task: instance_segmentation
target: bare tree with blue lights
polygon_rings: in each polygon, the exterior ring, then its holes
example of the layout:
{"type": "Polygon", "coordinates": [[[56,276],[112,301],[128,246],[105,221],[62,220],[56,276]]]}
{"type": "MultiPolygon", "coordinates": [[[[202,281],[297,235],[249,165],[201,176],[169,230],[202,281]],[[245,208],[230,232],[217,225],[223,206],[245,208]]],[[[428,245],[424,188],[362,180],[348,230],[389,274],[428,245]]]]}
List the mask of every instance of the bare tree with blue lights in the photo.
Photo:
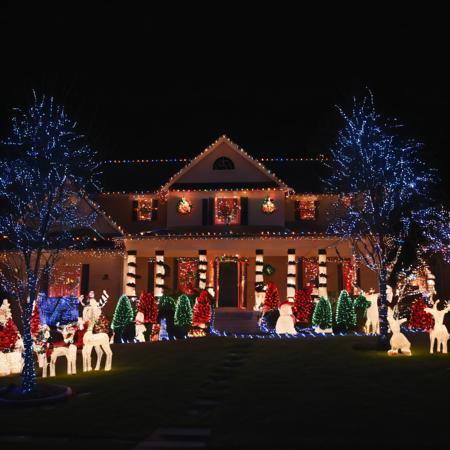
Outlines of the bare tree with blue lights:
{"type": "Polygon", "coordinates": [[[19,302],[23,326],[24,360],[21,389],[22,393],[29,393],[34,389],[36,382],[32,337],[30,327],[33,308],[43,281],[49,274],[56,261],[61,250],[79,248],[86,239],[86,230],[92,229],[96,216],[95,210],[86,197],[86,192],[94,186],[97,167],[94,150],[86,143],[84,136],[75,131],[76,123],[69,119],[63,107],[55,104],[52,98],[35,97],[28,109],[15,109],[10,134],[4,141],[6,156],[0,162],[0,197],[3,206],[0,218],[0,232],[3,237],[2,244],[9,249],[3,258],[0,270],[3,287],[11,297],[19,302]]]}
{"type": "Polygon", "coordinates": [[[339,112],[345,123],[344,127],[340,130],[336,144],[331,150],[332,158],[330,165],[332,173],[326,181],[331,191],[340,193],[340,198],[336,204],[329,231],[351,241],[356,258],[378,274],[380,294],[380,346],[387,345],[387,284],[396,271],[412,268],[424,251],[443,249],[442,230],[448,229],[448,214],[436,207],[431,207],[430,191],[437,178],[436,172],[426,166],[419,156],[420,143],[415,140],[401,138],[397,129],[401,126],[396,120],[384,120],[376,111],[371,94],[360,100],[354,99],[352,112],[348,114],[338,107],[339,112]],[[414,257],[405,258],[405,249],[413,243],[414,257]]]}

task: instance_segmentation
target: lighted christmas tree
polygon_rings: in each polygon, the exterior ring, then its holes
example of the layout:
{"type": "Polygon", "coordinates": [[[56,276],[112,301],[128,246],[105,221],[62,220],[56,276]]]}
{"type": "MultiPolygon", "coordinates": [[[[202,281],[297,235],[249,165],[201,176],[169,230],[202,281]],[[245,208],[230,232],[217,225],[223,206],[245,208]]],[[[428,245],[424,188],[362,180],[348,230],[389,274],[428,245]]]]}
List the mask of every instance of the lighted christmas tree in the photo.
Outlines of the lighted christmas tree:
{"type": "Polygon", "coordinates": [[[263,306],[263,313],[265,313],[278,308],[280,301],[279,293],[277,287],[274,283],[270,282],[269,281],[266,291],[263,306]]]}
{"type": "Polygon", "coordinates": [[[434,321],[433,316],[425,311],[427,305],[422,297],[413,302],[409,319],[408,326],[411,329],[422,330],[427,331],[431,329],[434,325],[434,321]]]}
{"type": "Polygon", "coordinates": [[[205,325],[210,322],[211,318],[211,304],[206,290],[202,290],[196,300],[193,310],[193,317],[192,321],[194,326],[200,326],[205,325]]]}
{"type": "Polygon", "coordinates": [[[353,330],[356,326],[356,315],[352,299],[346,290],[342,290],[340,294],[337,302],[336,313],[336,317],[335,319],[337,328],[341,331],[347,332],[353,330]]]}
{"type": "Polygon", "coordinates": [[[173,297],[166,295],[162,295],[158,300],[157,306],[161,316],[164,317],[173,316],[175,311],[177,301],[173,297]]]}
{"type": "Polygon", "coordinates": [[[19,337],[18,329],[11,318],[9,318],[4,325],[5,326],[0,326],[0,352],[10,351],[14,350],[15,345],[19,337]]]}
{"type": "Polygon", "coordinates": [[[174,321],[175,325],[179,327],[184,331],[188,331],[192,324],[192,310],[189,297],[183,293],[179,298],[175,310],[174,321]]]}
{"type": "Polygon", "coordinates": [[[306,288],[296,291],[293,312],[298,322],[304,324],[308,324],[311,322],[311,318],[314,307],[314,304],[312,296],[312,292],[313,288],[311,284],[308,284],[306,288]]]}
{"type": "Polygon", "coordinates": [[[34,305],[33,311],[31,319],[31,333],[33,337],[37,336],[40,326],[40,316],[39,309],[37,301],[36,301],[34,305]]]}
{"type": "Polygon", "coordinates": [[[316,327],[320,328],[322,330],[330,329],[332,326],[332,308],[330,303],[328,299],[324,297],[321,297],[315,307],[312,319],[312,324],[316,327]]]}
{"type": "Polygon", "coordinates": [[[137,306],[137,312],[143,314],[144,319],[143,323],[152,323],[152,324],[157,322],[158,312],[158,305],[156,300],[152,293],[142,292],[137,306]]]}
{"type": "Polygon", "coordinates": [[[118,340],[120,340],[124,335],[127,329],[134,319],[133,309],[129,300],[126,295],[122,295],[119,299],[115,310],[111,324],[111,328],[115,333],[118,340]]]}

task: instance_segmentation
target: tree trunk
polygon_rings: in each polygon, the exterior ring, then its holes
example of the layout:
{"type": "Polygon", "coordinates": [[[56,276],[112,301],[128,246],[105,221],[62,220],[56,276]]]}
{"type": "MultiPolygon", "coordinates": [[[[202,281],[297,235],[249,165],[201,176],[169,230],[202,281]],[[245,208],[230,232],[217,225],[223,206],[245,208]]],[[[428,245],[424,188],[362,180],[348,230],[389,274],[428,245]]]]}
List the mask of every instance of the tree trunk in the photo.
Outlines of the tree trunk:
{"type": "Polygon", "coordinates": [[[36,374],[33,347],[33,342],[31,332],[31,320],[35,295],[31,295],[26,301],[22,309],[23,337],[24,350],[23,355],[24,361],[24,365],[22,373],[21,392],[25,394],[33,391],[36,384],[36,374]]]}
{"type": "Polygon", "coordinates": [[[386,268],[382,265],[379,276],[380,297],[379,316],[380,332],[377,347],[381,350],[387,350],[389,347],[387,314],[388,310],[387,295],[387,273],[386,268]]]}

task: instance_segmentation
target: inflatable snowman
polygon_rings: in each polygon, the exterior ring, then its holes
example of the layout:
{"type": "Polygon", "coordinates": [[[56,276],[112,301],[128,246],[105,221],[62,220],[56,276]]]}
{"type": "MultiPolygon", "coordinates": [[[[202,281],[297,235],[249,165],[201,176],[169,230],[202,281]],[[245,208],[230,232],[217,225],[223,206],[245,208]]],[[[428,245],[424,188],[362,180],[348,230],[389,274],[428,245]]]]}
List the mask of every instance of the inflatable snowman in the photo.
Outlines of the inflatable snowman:
{"type": "Polygon", "coordinates": [[[294,326],[295,322],[295,318],[292,312],[293,303],[287,301],[282,303],[279,308],[280,316],[277,321],[276,326],[276,334],[296,334],[297,332],[294,326]]]}

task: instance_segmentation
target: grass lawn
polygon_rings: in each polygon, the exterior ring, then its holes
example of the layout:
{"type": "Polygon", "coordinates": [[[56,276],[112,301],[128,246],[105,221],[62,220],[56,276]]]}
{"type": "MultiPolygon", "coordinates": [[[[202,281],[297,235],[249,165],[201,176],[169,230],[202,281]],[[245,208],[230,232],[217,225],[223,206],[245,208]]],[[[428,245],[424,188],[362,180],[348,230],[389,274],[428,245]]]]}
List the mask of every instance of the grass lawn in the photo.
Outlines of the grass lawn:
{"type": "MultiPolygon", "coordinates": [[[[210,338],[146,344],[114,345],[113,372],[80,373],[76,376],[58,375],[64,373],[64,366],[57,367],[57,378],[41,380],[71,385],[76,394],[69,402],[40,408],[0,409],[0,445],[4,448],[31,448],[37,446],[18,437],[14,445],[2,441],[1,436],[16,434],[45,436],[48,448],[88,448],[100,438],[110,448],[131,448],[159,426],[206,426],[212,429],[211,445],[223,448],[239,447],[294,448],[401,448],[409,446],[424,448],[448,444],[450,437],[449,415],[446,411],[449,405],[450,355],[428,355],[428,335],[412,335],[412,357],[389,357],[383,352],[355,350],[354,345],[374,341],[373,337],[334,337],[285,340],[238,340],[222,338],[210,338]],[[193,400],[200,397],[215,399],[221,403],[207,414],[196,416],[186,414],[193,400]],[[219,382],[207,378],[212,374],[227,376],[222,366],[229,352],[240,354],[242,364],[232,368],[225,387],[219,382]],[[51,441],[52,436],[68,439],[51,441]]],[[[0,382],[2,386],[10,382],[12,378],[2,378],[0,382]]]]}

